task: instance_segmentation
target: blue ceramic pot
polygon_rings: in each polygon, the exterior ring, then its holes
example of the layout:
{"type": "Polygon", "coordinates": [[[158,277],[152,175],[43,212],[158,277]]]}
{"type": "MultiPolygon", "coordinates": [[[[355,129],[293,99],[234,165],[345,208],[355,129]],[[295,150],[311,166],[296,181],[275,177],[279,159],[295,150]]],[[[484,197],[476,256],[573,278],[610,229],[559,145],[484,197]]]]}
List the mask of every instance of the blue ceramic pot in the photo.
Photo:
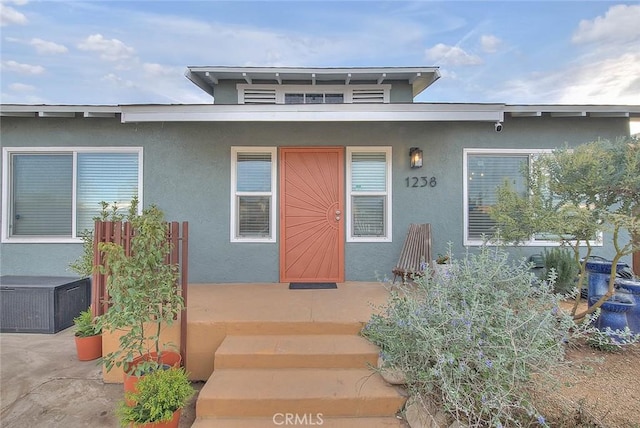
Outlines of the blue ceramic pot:
{"type": "Polygon", "coordinates": [[[635,304],[634,308],[627,312],[627,319],[629,327],[634,334],[640,334],[640,280],[616,278],[615,284],[633,300],[635,304]]]}
{"type": "MultiPolygon", "coordinates": [[[[619,293],[611,297],[609,300],[605,301],[601,307],[601,312],[596,322],[595,326],[600,330],[604,330],[608,327],[613,330],[623,330],[628,326],[627,313],[635,307],[635,304],[632,299],[625,294],[619,293]]],[[[594,296],[589,298],[589,303],[591,307],[595,303],[603,296],[594,296]]]]}
{"type": "MultiPolygon", "coordinates": [[[[595,259],[588,259],[586,263],[586,271],[588,274],[588,296],[601,296],[607,293],[608,289],[608,285],[612,268],[612,262],[606,260],[593,258],[595,259]]],[[[617,263],[617,270],[625,269],[626,264],[624,263],[617,263]]],[[[591,302],[590,298],[587,302],[591,302]]]]}

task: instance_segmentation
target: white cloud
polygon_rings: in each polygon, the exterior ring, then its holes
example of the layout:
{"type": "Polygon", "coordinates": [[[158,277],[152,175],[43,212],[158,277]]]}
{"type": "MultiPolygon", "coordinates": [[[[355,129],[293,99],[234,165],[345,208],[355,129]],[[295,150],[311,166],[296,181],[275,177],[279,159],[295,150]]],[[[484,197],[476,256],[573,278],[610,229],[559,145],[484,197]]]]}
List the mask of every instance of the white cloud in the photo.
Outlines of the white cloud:
{"type": "Polygon", "coordinates": [[[143,69],[146,74],[153,76],[172,76],[176,74],[179,70],[175,67],[168,66],[156,63],[143,63],[143,69]]]}
{"type": "Polygon", "coordinates": [[[18,11],[14,8],[3,4],[6,2],[0,2],[0,26],[5,26],[13,24],[23,25],[27,23],[28,21],[25,15],[18,11]]]}
{"type": "Polygon", "coordinates": [[[487,53],[495,53],[502,44],[502,40],[496,36],[490,35],[482,35],[480,41],[482,50],[487,53]]]}
{"type": "Polygon", "coordinates": [[[466,65],[478,65],[482,63],[482,59],[475,55],[470,54],[457,46],[451,46],[440,43],[428,49],[425,52],[428,59],[442,65],[451,65],[455,66],[466,65]]]}
{"type": "Polygon", "coordinates": [[[43,40],[39,38],[34,38],[30,40],[29,44],[35,48],[38,53],[43,54],[54,54],[65,53],[69,51],[64,45],[58,44],[54,42],[48,41],[43,40]]]}
{"type": "Polygon", "coordinates": [[[19,63],[10,59],[9,61],[2,61],[2,69],[22,74],[26,74],[33,75],[41,74],[45,71],[44,67],[38,65],[34,65],[19,63]]]}
{"type": "Polygon", "coordinates": [[[31,92],[35,90],[35,86],[21,83],[13,83],[9,85],[10,89],[15,92],[31,92]]]}
{"type": "Polygon", "coordinates": [[[110,83],[116,86],[121,87],[128,88],[132,88],[136,85],[130,80],[125,79],[113,73],[110,73],[102,77],[102,80],[110,83]]]}
{"type": "Polygon", "coordinates": [[[507,81],[500,90],[493,91],[491,95],[494,99],[510,103],[548,103],[571,104],[637,104],[640,97],[640,53],[628,53],[617,57],[596,61],[590,61],[584,58],[571,64],[565,68],[544,72],[531,73],[526,77],[507,81]]]}
{"type": "Polygon", "coordinates": [[[94,34],[89,36],[82,42],[78,44],[78,48],[82,50],[96,52],[100,52],[100,58],[107,61],[118,61],[127,59],[133,56],[135,52],[133,48],[128,46],[118,39],[106,39],[100,34],[94,34]]]}
{"type": "Polygon", "coordinates": [[[594,43],[627,42],[640,41],[640,5],[614,5],[603,16],[599,16],[592,20],[582,20],[573,35],[572,42],[579,44],[584,43],[594,43]]]}

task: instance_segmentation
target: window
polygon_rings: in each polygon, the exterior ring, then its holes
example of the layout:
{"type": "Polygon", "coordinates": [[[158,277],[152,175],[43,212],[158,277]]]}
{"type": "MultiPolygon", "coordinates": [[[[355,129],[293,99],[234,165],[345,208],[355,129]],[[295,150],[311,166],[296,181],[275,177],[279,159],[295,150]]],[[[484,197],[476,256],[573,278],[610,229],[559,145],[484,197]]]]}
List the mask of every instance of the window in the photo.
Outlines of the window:
{"type": "Polygon", "coordinates": [[[3,211],[2,242],[74,242],[85,229],[93,229],[93,218],[101,212],[101,201],[120,203],[120,209],[126,209],[133,196],[138,195],[142,176],[141,148],[71,148],[67,149],[33,148],[4,148],[3,153],[3,211]]]}
{"type": "MultiPolygon", "coordinates": [[[[496,189],[503,184],[505,180],[509,181],[513,189],[524,194],[528,193],[527,184],[522,174],[529,169],[532,160],[541,154],[550,152],[546,150],[533,151],[529,150],[522,150],[464,149],[464,180],[465,210],[464,214],[465,230],[465,245],[481,245],[483,236],[489,237],[495,234],[495,223],[489,215],[489,208],[497,202],[496,189]]],[[[556,237],[546,234],[539,234],[531,238],[527,245],[557,245],[556,237]]]]}
{"type": "Polygon", "coordinates": [[[299,85],[285,84],[281,85],[265,84],[237,84],[238,104],[332,104],[379,103],[389,103],[391,86],[387,84],[374,85],[368,84],[334,85],[299,85]]]}
{"type": "Polygon", "coordinates": [[[231,208],[231,242],[275,242],[275,228],[276,204],[274,192],[276,188],[276,148],[263,148],[233,147],[232,151],[231,208]]]}
{"type": "Polygon", "coordinates": [[[344,102],[344,95],[341,93],[284,93],[284,104],[340,104],[344,102]]]}
{"type": "Polygon", "coordinates": [[[348,193],[347,202],[347,242],[391,242],[391,147],[348,147],[347,152],[347,189],[348,193]]]}

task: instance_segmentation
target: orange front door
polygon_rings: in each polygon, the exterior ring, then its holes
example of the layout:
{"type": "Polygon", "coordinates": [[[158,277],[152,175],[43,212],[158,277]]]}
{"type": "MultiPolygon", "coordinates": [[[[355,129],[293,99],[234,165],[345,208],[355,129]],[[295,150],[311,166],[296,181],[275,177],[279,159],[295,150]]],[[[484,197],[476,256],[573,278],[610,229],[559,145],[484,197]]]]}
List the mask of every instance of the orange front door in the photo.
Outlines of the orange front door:
{"type": "Polygon", "coordinates": [[[280,282],[344,282],[344,149],[339,147],[323,147],[321,148],[280,148],[280,282]]]}

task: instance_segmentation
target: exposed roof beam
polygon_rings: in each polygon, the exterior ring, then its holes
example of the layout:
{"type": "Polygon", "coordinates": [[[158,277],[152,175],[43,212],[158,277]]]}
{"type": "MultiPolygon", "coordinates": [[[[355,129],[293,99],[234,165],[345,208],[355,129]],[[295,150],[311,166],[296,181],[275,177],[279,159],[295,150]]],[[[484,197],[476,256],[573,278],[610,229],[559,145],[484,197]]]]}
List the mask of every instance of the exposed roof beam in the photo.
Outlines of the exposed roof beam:
{"type": "Polygon", "coordinates": [[[386,77],[387,75],[386,73],[382,73],[380,77],[378,78],[377,83],[378,84],[382,84],[382,83],[386,77]]]}
{"type": "Polygon", "coordinates": [[[345,81],[345,85],[349,85],[352,75],[351,73],[347,73],[345,81]]]}
{"type": "Polygon", "coordinates": [[[242,75],[245,80],[248,84],[251,84],[252,83],[252,79],[248,76],[246,72],[243,72],[242,75]]]}
{"type": "Polygon", "coordinates": [[[218,80],[212,73],[208,72],[206,72],[205,75],[213,84],[218,84],[218,80]]]}

